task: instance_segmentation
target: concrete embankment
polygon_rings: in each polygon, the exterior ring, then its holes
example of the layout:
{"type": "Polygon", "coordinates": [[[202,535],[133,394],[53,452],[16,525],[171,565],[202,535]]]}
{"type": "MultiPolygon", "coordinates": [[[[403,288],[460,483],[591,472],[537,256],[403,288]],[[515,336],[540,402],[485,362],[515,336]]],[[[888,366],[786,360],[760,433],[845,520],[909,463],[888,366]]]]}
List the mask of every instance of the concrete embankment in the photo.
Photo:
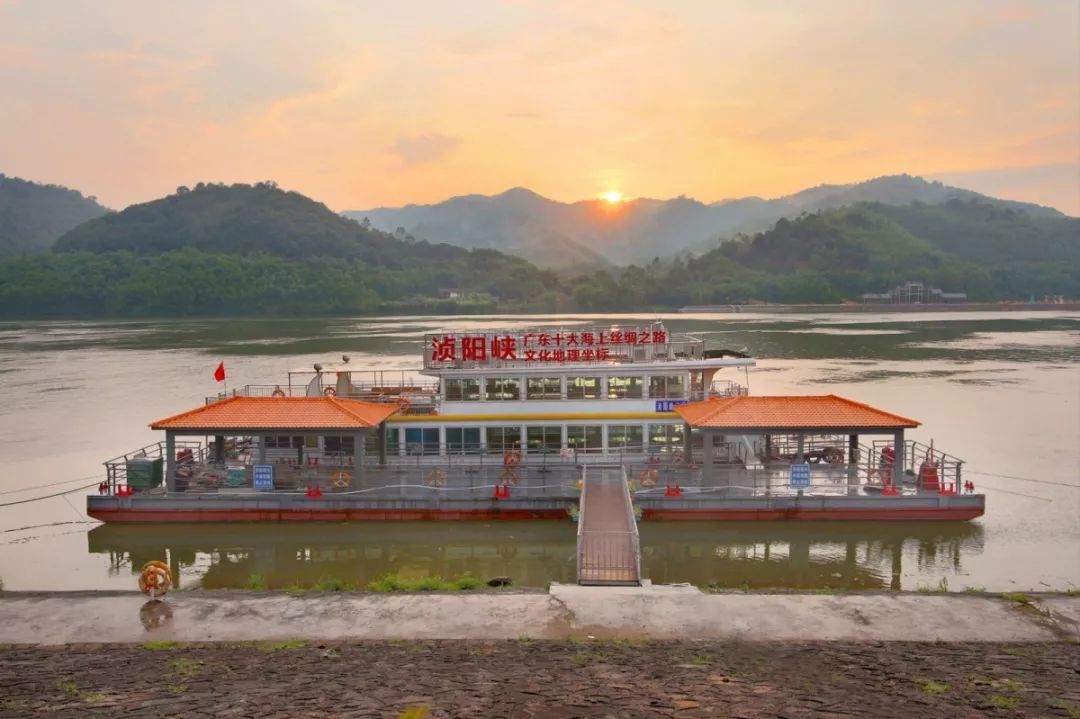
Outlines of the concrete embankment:
{"type": "Polygon", "coordinates": [[[553,585],[549,592],[486,592],[466,594],[432,594],[175,592],[165,602],[151,603],[138,593],[79,592],[67,593],[0,592],[0,644],[130,643],[151,641],[224,642],[295,639],[316,641],[397,639],[410,640],[459,639],[562,639],[587,636],[669,640],[814,641],[1077,642],[1080,638],[1080,597],[1042,594],[1005,598],[994,595],[879,593],[853,594],[709,594],[685,585],[606,588],[553,585]]]}

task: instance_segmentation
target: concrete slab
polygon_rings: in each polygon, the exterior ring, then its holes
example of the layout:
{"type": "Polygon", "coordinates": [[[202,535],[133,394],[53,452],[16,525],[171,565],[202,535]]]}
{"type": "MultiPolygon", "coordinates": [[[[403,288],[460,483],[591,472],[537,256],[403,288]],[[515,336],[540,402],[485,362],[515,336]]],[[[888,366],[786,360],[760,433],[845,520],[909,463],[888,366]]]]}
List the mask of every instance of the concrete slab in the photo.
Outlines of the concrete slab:
{"type": "Polygon", "coordinates": [[[1036,597],[1032,607],[990,596],[895,594],[812,595],[808,594],[705,594],[690,586],[598,587],[554,584],[550,593],[406,594],[315,594],[196,592],[171,594],[166,603],[149,603],[138,593],[0,593],[0,643],[60,644],[93,642],[206,641],[417,639],[557,639],[578,636],[765,641],[851,640],[856,641],[989,641],[1014,642],[1080,639],[1080,597],[1036,597]]]}

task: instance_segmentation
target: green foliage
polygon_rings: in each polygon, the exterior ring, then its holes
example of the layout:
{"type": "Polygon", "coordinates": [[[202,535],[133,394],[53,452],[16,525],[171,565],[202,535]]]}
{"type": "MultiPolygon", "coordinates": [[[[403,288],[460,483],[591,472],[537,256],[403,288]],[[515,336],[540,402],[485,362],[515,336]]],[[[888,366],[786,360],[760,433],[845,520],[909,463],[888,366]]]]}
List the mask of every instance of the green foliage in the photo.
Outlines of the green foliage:
{"type": "Polygon", "coordinates": [[[948,691],[948,685],[936,682],[932,680],[926,680],[920,687],[923,692],[929,695],[938,695],[943,694],[948,691]]]}
{"type": "Polygon", "coordinates": [[[1027,605],[1032,603],[1033,599],[1028,595],[1022,592],[1014,592],[1012,593],[1004,593],[1000,596],[1007,601],[1027,605]]]}
{"type": "Polygon", "coordinates": [[[97,203],[93,197],[85,197],[76,191],[56,185],[43,185],[0,174],[0,255],[16,252],[38,251],[50,248],[59,237],[79,224],[103,215],[109,211],[97,203]]]}
{"type": "Polygon", "coordinates": [[[249,577],[245,588],[252,591],[266,591],[268,587],[264,575],[252,574],[249,577]]]}
{"type": "Polygon", "coordinates": [[[320,577],[312,586],[312,591],[321,592],[332,592],[349,591],[353,589],[353,585],[337,577],[320,577]]]}
{"type": "Polygon", "coordinates": [[[272,653],[282,651],[288,651],[302,648],[307,645],[307,641],[296,639],[290,640],[261,642],[258,646],[261,652],[272,653]]]}
{"type": "Polygon", "coordinates": [[[155,651],[168,651],[176,649],[178,647],[178,643],[174,641],[163,640],[159,641],[147,641],[142,645],[144,649],[155,651]]]}
{"type": "Polygon", "coordinates": [[[480,588],[482,584],[479,579],[468,574],[463,575],[451,580],[446,580],[438,576],[433,576],[416,579],[407,579],[391,573],[384,576],[370,583],[366,587],[368,591],[381,593],[400,592],[445,591],[470,591],[480,588]]]}

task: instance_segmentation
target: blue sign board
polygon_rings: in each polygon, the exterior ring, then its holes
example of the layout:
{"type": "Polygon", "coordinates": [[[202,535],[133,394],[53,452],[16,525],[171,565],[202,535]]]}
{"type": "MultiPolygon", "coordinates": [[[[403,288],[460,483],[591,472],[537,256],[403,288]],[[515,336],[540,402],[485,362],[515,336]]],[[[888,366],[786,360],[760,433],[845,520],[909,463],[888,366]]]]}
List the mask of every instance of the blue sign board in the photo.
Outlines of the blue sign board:
{"type": "Polygon", "coordinates": [[[801,489],[809,488],[811,484],[811,471],[809,463],[803,463],[799,464],[792,464],[790,470],[790,487],[801,489]]]}
{"type": "Polygon", "coordinates": [[[253,465],[253,485],[256,490],[272,490],[273,486],[273,465],[253,465]]]}
{"type": "Polygon", "coordinates": [[[655,401],[655,412],[659,413],[664,412],[672,412],[674,407],[680,405],[687,404],[689,400],[681,399],[659,399],[655,401]]]}

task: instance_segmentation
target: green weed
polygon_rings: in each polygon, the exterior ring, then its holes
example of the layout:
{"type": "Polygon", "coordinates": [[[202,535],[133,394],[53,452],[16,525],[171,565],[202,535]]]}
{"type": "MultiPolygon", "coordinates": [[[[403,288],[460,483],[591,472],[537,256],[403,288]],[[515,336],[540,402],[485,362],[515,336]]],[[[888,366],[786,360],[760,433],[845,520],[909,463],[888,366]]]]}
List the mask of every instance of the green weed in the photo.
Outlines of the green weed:
{"type": "Polygon", "coordinates": [[[454,586],[457,591],[469,591],[474,590],[482,586],[482,582],[479,579],[468,574],[460,576],[453,582],[454,586]]]}
{"type": "Polygon", "coordinates": [[[690,657],[688,663],[699,666],[708,664],[708,659],[702,655],[698,654],[690,657]]]}
{"type": "Polygon", "coordinates": [[[202,665],[200,661],[182,657],[175,660],[172,664],[173,670],[177,675],[185,677],[193,676],[198,673],[202,665]]]}
{"type": "Polygon", "coordinates": [[[245,589],[252,591],[266,591],[268,587],[264,575],[253,574],[249,576],[245,589]]]}
{"type": "Polygon", "coordinates": [[[919,593],[943,593],[948,592],[948,583],[946,578],[942,577],[938,584],[933,586],[923,586],[921,585],[916,588],[919,593]]]}
{"type": "Polygon", "coordinates": [[[1018,705],[1019,699],[1015,697],[1008,697],[998,694],[993,694],[989,697],[988,702],[992,707],[1000,709],[1013,709],[1018,705]]]}
{"type": "Polygon", "coordinates": [[[1004,593],[1000,596],[1007,601],[1028,605],[1032,604],[1033,600],[1030,596],[1022,592],[1014,592],[1012,593],[1004,593]]]}
{"type": "Polygon", "coordinates": [[[1050,704],[1056,708],[1063,710],[1070,719],[1080,719],[1080,707],[1075,706],[1064,700],[1056,700],[1050,704]]]}
{"type": "Polygon", "coordinates": [[[258,645],[260,650],[267,653],[271,653],[281,651],[286,651],[299,649],[305,647],[308,643],[303,640],[294,639],[268,642],[263,642],[258,645]]]}
{"type": "Polygon", "coordinates": [[[73,697],[78,696],[80,692],[76,683],[70,679],[62,679],[57,681],[57,687],[67,695],[73,697]]]}
{"type": "Polygon", "coordinates": [[[965,593],[976,594],[981,594],[986,592],[986,588],[982,586],[965,586],[964,591],[965,593]]]}
{"type": "Polygon", "coordinates": [[[1011,692],[1018,692],[1024,690],[1024,683],[1010,679],[1003,679],[992,682],[993,686],[1000,689],[1011,692]]]}
{"type": "Polygon", "coordinates": [[[148,641],[142,645],[144,649],[155,651],[164,651],[177,649],[178,645],[176,641],[148,641]]]}
{"type": "Polygon", "coordinates": [[[948,685],[946,684],[936,682],[932,680],[927,680],[920,686],[922,692],[929,695],[938,695],[943,694],[948,691],[948,685]]]}
{"type": "Polygon", "coordinates": [[[318,592],[338,592],[352,590],[353,586],[347,582],[337,577],[320,577],[312,586],[312,590],[318,592]]]}
{"type": "Polygon", "coordinates": [[[438,591],[450,586],[438,575],[421,578],[420,580],[416,581],[414,585],[417,591],[438,591]]]}

